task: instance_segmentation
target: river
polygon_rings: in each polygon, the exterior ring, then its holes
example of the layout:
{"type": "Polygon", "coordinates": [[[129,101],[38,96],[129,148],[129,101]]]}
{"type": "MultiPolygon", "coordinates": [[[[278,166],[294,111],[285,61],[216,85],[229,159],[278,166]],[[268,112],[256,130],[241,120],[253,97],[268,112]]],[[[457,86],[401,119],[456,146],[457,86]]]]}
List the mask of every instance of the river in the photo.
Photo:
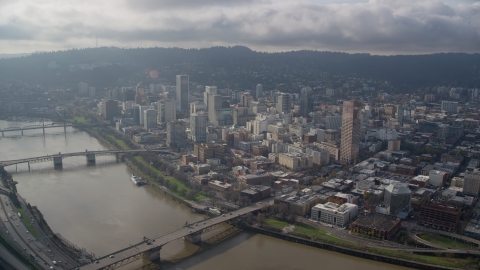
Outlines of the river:
{"type": "MultiPolygon", "coordinates": [[[[26,164],[6,167],[18,183],[17,187],[19,194],[31,204],[38,206],[52,230],[79,246],[100,256],[110,253],[141,241],[144,236],[152,238],[177,229],[186,221],[191,222],[202,220],[204,216],[191,213],[188,208],[146,187],[137,187],[130,180],[131,173],[125,164],[115,162],[115,157],[97,157],[97,166],[86,166],[85,157],[73,157],[64,159],[63,170],[54,170],[52,162],[48,162],[32,164],[30,173],[26,164]]],[[[371,261],[292,243],[260,235],[242,232],[212,248],[197,254],[175,265],[174,269],[309,269],[321,267],[325,269],[336,267],[355,269],[406,269],[400,267],[371,261]]],[[[24,136],[20,136],[20,132],[10,132],[0,139],[0,160],[15,159],[49,154],[107,149],[94,138],[83,132],[67,126],[67,134],[63,133],[63,128],[47,129],[44,137],[41,129],[24,131],[24,136]]],[[[181,257],[196,251],[197,246],[177,240],[164,247],[161,252],[162,258],[181,257]]],[[[36,123],[9,122],[0,120],[0,128],[31,125],[36,123]]],[[[133,269],[146,262],[138,261],[122,268],[133,269]]]]}

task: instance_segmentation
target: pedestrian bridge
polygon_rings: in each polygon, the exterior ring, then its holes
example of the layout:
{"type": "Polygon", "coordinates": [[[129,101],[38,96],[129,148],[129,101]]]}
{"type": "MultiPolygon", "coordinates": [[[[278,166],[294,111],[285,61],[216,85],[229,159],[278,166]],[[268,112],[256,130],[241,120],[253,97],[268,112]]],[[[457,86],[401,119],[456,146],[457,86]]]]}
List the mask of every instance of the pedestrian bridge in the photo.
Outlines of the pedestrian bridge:
{"type": "Polygon", "coordinates": [[[144,152],[163,153],[171,153],[165,150],[168,148],[164,149],[147,149],[125,150],[111,150],[91,151],[85,150],[85,152],[61,153],[50,155],[28,158],[21,159],[0,161],[0,167],[4,167],[18,164],[27,163],[30,171],[30,164],[42,162],[53,161],[55,168],[61,168],[63,165],[63,159],[70,157],[81,156],[85,156],[88,164],[95,164],[95,156],[101,156],[114,155],[118,158],[121,154],[132,154],[144,152]]]}
{"type": "Polygon", "coordinates": [[[197,243],[201,242],[201,234],[205,232],[210,231],[226,224],[227,223],[234,223],[240,220],[243,215],[256,211],[273,202],[273,199],[269,199],[260,204],[256,204],[231,212],[231,213],[205,220],[185,226],[181,229],[174,231],[153,239],[144,238],[142,242],[99,258],[98,259],[98,263],[93,262],[89,264],[80,267],[80,269],[115,269],[139,259],[146,258],[152,261],[159,260],[160,258],[160,251],[163,246],[177,239],[181,238],[192,243],[197,243]]]}

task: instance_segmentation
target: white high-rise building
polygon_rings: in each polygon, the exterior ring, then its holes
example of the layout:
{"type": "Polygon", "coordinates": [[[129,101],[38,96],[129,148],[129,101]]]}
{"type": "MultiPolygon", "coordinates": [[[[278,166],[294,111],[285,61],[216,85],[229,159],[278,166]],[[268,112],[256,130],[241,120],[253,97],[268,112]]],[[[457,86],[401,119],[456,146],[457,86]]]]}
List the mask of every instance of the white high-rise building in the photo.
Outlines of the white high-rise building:
{"type": "Polygon", "coordinates": [[[144,127],[147,131],[152,128],[156,128],[157,124],[157,111],[154,109],[146,109],[144,113],[144,127]]]}
{"type": "Polygon", "coordinates": [[[87,83],[83,82],[79,82],[78,85],[78,94],[81,96],[87,96],[89,93],[89,88],[87,83]]]}
{"type": "Polygon", "coordinates": [[[278,94],[276,108],[279,113],[289,113],[290,111],[290,95],[286,93],[281,93],[279,96],[278,94]]]}
{"type": "Polygon", "coordinates": [[[261,98],[263,98],[263,88],[261,84],[257,84],[256,89],[256,96],[257,100],[261,98]]]}
{"type": "Polygon", "coordinates": [[[196,143],[205,142],[206,142],[207,136],[206,130],[208,121],[208,116],[206,112],[200,111],[201,112],[193,113],[190,116],[190,126],[192,141],[196,143]]]}
{"type": "Polygon", "coordinates": [[[222,97],[221,95],[213,94],[211,95],[209,95],[208,110],[208,120],[214,124],[218,125],[217,114],[217,110],[221,109],[222,107],[222,97]]]}
{"type": "Polygon", "coordinates": [[[204,99],[204,103],[207,107],[208,109],[208,104],[209,100],[208,96],[211,95],[217,94],[217,87],[215,86],[205,86],[204,99]]]}
{"type": "Polygon", "coordinates": [[[444,111],[455,114],[458,113],[458,102],[446,101],[442,101],[441,106],[441,110],[444,111]]]}
{"type": "Polygon", "coordinates": [[[158,103],[158,112],[157,121],[159,124],[166,123],[172,120],[176,120],[176,106],[177,104],[175,100],[165,100],[158,103]]]}
{"type": "Polygon", "coordinates": [[[143,126],[145,125],[145,111],[149,109],[156,109],[152,106],[151,105],[147,106],[140,106],[139,108],[140,112],[140,116],[139,121],[140,119],[140,125],[143,126]]]}

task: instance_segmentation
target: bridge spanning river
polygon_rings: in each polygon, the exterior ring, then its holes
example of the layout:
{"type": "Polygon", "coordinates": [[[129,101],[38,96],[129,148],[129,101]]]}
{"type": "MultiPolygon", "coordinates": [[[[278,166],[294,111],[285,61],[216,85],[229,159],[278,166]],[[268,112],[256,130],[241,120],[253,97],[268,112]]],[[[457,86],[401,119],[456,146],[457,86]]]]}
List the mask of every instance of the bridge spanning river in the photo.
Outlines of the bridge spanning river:
{"type": "Polygon", "coordinates": [[[241,219],[243,215],[256,211],[274,202],[272,197],[259,203],[216,217],[198,222],[194,224],[189,224],[181,229],[174,231],[153,239],[146,238],[141,242],[124,249],[115,252],[102,257],[98,259],[98,263],[93,262],[90,264],[80,267],[80,269],[115,269],[139,259],[146,258],[152,261],[159,260],[160,258],[160,251],[163,246],[179,238],[184,238],[184,240],[195,244],[201,242],[201,234],[220,227],[226,224],[235,222],[241,219]]]}
{"type": "Polygon", "coordinates": [[[23,135],[23,131],[25,130],[42,129],[43,129],[43,133],[45,134],[45,129],[48,128],[54,128],[63,127],[65,132],[66,132],[66,127],[69,126],[73,126],[73,123],[64,122],[62,123],[40,124],[26,126],[24,127],[9,127],[4,129],[0,129],[1,133],[2,133],[2,137],[4,137],[4,133],[7,132],[21,131],[21,135],[23,135]]]}
{"type": "Polygon", "coordinates": [[[85,156],[88,164],[95,164],[95,156],[101,156],[114,155],[118,158],[121,154],[132,154],[144,152],[165,153],[171,153],[163,149],[147,149],[125,150],[113,150],[91,151],[85,150],[85,152],[64,153],[60,153],[56,154],[37,157],[27,158],[14,160],[10,160],[0,161],[0,167],[4,167],[18,164],[27,163],[30,171],[30,164],[49,161],[53,161],[55,168],[61,168],[63,165],[63,159],[70,157],[79,156],[85,156]]]}

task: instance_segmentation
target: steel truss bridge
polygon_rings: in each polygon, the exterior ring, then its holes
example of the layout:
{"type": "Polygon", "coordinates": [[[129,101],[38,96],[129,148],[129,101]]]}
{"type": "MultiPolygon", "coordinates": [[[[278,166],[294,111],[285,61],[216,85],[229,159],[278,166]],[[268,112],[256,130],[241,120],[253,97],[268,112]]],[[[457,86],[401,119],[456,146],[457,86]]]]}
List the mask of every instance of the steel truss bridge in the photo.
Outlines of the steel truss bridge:
{"type": "Polygon", "coordinates": [[[118,158],[120,155],[127,154],[133,154],[145,152],[160,153],[171,153],[163,149],[137,149],[135,150],[111,150],[91,151],[68,153],[61,153],[50,155],[21,159],[0,161],[0,167],[4,167],[18,164],[27,163],[30,170],[30,164],[42,162],[53,161],[55,167],[62,167],[63,162],[62,160],[69,157],[81,156],[85,156],[88,164],[95,164],[95,156],[105,156],[114,155],[118,158]]]}
{"type": "Polygon", "coordinates": [[[1,133],[2,133],[2,137],[4,137],[4,133],[7,132],[21,131],[22,136],[23,135],[23,131],[26,130],[43,129],[43,133],[45,133],[45,129],[48,128],[54,128],[63,127],[65,132],[66,127],[69,126],[73,126],[73,124],[68,122],[67,122],[62,123],[41,124],[32,125],[21,127],[9,127],[4,129],[0,129],[1,133]]]}

